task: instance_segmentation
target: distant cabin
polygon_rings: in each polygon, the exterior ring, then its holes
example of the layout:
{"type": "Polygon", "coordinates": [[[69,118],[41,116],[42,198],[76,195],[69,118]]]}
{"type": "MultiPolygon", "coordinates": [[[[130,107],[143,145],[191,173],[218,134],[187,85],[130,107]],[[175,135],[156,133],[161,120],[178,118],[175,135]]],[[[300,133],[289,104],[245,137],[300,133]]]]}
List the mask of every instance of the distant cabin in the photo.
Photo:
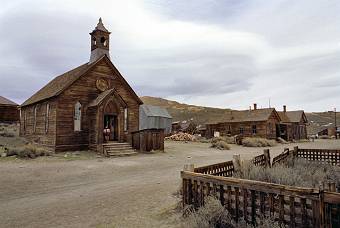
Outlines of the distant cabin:
{"type": "Polygon", "coordinates": [[[0,96],[0,122],[15,122],[19,121],[20,118],[19,105],[12,101],[2,96],[0,96]]]}
{"type": "Polygon", "coordinates": [[[255,103],[253,109],[237,111],[239,110],[232,110],[228,113],[215,122],[206,124],[206,131],[205,135],[208,139],[217,135],[223,136],[227,135],[232,136],[239,135],[245,137],[258,137],[270,139],[275,139],[280,137],[286,140],[298,140],[307,138],[307,125],[308,121],[303,110],[295,111],[287,111],[284,105],[284,112],[278,112],[273,108],[268,108],[258,109],[255,103]]]}
{"type": "Polygon", "coordinates": [[[132,138],[132,133],[139,130],[139,106],[143,103],[131,87],[111,61],[109,52],[110,36],[110,32],[104,27],[101,18],[94,30],[90,33],[91,39],[91,53],[89,61],[55,78],[23,103],[21,106],[20,135],[36,143],[47,147],[54,151],[60,151],[90,149],[103,153],[104,146],[109,142],[113,142],[131,144],[132,138]],[[108,132],[108,136],[104,136],[104,129],[108,132]]]}
{"type": "Polygon", "coordinates": [[[171,133],[171,129],[172,117],[165,108],[157,106],[142,104],[144,105],[140,105],[139,110],[140,115],[139,122],[139,128],[140,130],[151,129],[164,129],[164,133],[167,135],[171,133]]]}

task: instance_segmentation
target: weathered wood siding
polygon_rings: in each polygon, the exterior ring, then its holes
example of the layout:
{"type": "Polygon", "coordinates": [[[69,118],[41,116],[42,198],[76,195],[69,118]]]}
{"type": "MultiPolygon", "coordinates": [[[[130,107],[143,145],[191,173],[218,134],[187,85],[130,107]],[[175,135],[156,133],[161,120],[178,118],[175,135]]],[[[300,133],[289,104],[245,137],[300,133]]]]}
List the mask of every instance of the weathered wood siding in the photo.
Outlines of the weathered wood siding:
{"type": "Polygon", "coordinates": [[[19,116],[19,110],[18,106],[10,105],[0,105],[0,122],[14,122],[19,121],[20,117],[19,116]]]}
{"type": "Polygon", "coordinates": [[[255,121],[233,122],[226,122],[214,124],[207,124],[206,138],[210,138],[214,136],[214,132],[220,132],[220,136],[231,135],[242,135],[245,137],[259,137],[271,139],[275,139],[277,131],[276,130],[276,125],[279,124],[279,120],[273,111],[267,121],[255,121]],[[253,126],[256,126],[256,134],[253,133],[253,126]],[[243,128],[243,134],[241,134],[240,129],[243,128]]]}
{"type": "Polygon", "coordinates": [[[51,100],[41,102],[37,104],[29,105],[30,106],[21,107],[20,128],[20,135],[35,143],[37,143],[43,146],[49,147],[51,150],[55,150],[56,134],[56,121],[57,99],[49,99],[51,100]],[[47,103],[49,106],[49,113],[47,117],[47,107],[46,109],[47,103]],[[35,121],[34,109],[37,108],[36,115],[36,119],[35,121]],[[47,124],[47,129],[45,128],[45,124],[47,124]],[[34,123],[36,120],[35,126],[34,130],[34,123]]]}

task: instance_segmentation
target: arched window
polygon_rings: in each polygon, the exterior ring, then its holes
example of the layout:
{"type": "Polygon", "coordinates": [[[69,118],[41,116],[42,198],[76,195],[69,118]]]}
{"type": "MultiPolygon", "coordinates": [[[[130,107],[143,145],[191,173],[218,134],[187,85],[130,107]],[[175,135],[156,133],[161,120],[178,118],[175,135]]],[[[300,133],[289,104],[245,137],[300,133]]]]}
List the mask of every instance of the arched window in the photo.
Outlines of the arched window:
{"type": "Polygon", "coordinates": [[[74,131],[81,131],[81,105],[79,101],[75,104],[74,115],[74,131]]]}
{"type": "Polygon", "coordinates": [[[124,110],[124,131],[127,131],[128,129],[128,110],[126,107],[124,110]]]}

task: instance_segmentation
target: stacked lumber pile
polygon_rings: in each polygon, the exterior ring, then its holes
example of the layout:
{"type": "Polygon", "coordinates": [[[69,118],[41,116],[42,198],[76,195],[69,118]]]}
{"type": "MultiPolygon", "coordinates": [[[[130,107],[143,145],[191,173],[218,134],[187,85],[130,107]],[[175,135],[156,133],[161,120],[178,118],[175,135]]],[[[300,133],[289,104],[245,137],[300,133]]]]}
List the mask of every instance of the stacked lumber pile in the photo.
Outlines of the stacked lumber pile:
{"type": "Polygon", "coordinates": [[[181,141],[196,141],[196,136],[186,133],[181,132],[176,134],[175,134],[165,138],[166,140],[181,141]]]}

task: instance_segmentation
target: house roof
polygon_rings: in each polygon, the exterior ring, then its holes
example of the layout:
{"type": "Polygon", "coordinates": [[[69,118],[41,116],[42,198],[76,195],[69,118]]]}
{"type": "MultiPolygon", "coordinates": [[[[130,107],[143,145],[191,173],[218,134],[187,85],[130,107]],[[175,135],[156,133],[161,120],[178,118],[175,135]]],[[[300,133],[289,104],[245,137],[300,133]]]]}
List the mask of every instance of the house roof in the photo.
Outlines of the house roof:
{"type": "Polygon", "coordinates": [[[233,110],[228,114],[224,115],[222,120],[219,122],[241,122],[266,121],[269,119],[273,112],[277,115],[278,119],[280,119],[279,115],[277,113],[274,108],[267,108],[263,109],[247,110],[237,111],[233,110]]]}
{"type": "Polygon", "coordinates": [[[0,96],[0,105],[12,105],[17,106],[19,105],[14,102],[2,96],[0,96]]]}
{"type": "Polygon", "coordinates": [[[289,118],[288,117],[285,112],[279,111],[278,113],[281,119],[281,122],[286,123],[287,123],[291,122],[289,118]]]}
{"type": "Polygon", "coordinates": [[[125,80],[120,74],[118,70],[114,66],[110,60],[106,55],[104,55],[96,61],[90,64],[86,63],[57,77],[52,80],[28,99],[20,106],[26,106],[32,104],[57,96],[70,86],[82,76],[86,73],[100,61],[103,59],[105,59],[121,77],[123,81],[129,88],[139,103],[142,104],[142,102],[125,80]]]}
{"type": "Polygon", "coordinates": [[[293,122],[300,122],[301,118],[304,118],[307,123],[307,119],[305,115],[303,110],[298,110],[296,111],[287,111],[286,114],[292,123],[293,122]]]}
{"type": "Polygon", "coordinates": [[[140,107],[148,117],[159,117],[172,118],[172,116],[168,113],[167,109],[164,108],[159,106],[148,105],[142,104],[144,105],[140,105],[140,107]]]}

